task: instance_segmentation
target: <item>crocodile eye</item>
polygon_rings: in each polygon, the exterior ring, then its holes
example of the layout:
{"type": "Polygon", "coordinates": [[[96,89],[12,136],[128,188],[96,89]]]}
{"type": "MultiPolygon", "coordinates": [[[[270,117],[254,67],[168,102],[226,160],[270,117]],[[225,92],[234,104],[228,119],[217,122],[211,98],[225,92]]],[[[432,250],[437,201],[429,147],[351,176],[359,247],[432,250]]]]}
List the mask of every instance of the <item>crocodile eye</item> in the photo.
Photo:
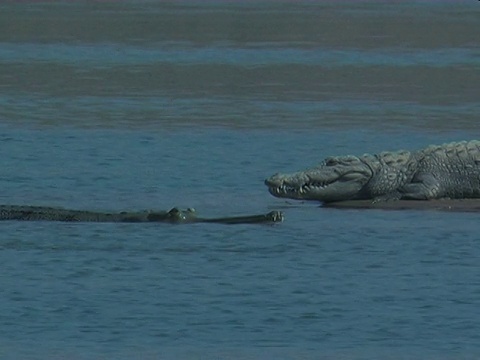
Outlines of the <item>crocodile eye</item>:
{"type": "Polygon", "coordinates": [[[338,161],[336,159],[332,158],[328,158],[326,159],[325,160],[325,165],[328,166],[333,166],[338,164],[338,161]]]}

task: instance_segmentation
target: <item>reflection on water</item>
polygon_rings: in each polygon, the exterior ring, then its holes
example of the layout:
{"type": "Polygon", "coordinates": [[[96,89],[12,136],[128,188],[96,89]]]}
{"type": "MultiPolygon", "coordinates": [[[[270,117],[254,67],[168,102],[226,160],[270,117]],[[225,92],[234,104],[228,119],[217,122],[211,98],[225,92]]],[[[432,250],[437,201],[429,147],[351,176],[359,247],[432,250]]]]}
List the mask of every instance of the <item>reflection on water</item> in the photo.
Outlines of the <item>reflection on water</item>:
{"type": "Polygon", "coordinates": [[[430,6],[421,3],[401,4],[342,3],[224,4],[220,2],[201,5],[192,3],[173,4],[150,2],[113,4],[79,3],[22,5],[7,4],[0,15],[5,31],[0,34],[0,117],[3,121],[18,124],[66,124],[74,126],[126,126],[140,128],[204,125],[243,127],[338,127],[418,126],[422,128],[475,128],[478,111],[479,56],[476,36],[472,30],[478,23],[478,8],[465,3],[430,6]]]}

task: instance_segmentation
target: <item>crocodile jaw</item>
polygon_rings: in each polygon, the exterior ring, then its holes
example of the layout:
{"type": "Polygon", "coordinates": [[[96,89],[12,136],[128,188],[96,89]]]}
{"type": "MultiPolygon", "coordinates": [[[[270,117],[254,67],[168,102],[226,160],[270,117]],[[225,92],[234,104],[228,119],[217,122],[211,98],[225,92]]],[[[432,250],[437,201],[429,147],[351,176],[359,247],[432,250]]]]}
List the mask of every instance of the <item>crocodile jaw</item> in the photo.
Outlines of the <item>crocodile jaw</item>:
{"type": "Polygon", "coordinates": [[[313,200],[325,202],[339,201],[349,199],[362,198],[363,189],[371,178],[373,173],[371,168],[363,163],[358,163],[354,166],[343,164],[328,165],[328,161],[316,168],[290,174],[276,174],[265,180],[265,182],[271,194],[276,197],[287,198],[302,200],[313,200]]]}

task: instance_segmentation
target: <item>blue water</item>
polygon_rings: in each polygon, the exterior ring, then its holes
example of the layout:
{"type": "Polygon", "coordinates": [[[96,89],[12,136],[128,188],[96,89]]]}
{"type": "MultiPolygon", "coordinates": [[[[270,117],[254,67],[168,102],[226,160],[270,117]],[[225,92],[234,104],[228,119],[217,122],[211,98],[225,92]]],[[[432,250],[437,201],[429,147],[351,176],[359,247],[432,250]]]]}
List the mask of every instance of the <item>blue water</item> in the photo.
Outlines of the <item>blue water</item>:
{"type": "Polygon", "coordinates": [[[450,141],[479,138],[478,128],[480,65],[476,27],[480,26],[479,8],[469,3],[292,2],[288,3],[170,3],[147,1],[143,2],[7,3],[0,6],[0,88],[1,204],[40,205],[111,211],[194,207],[201,216],[243,215],[283,210],[286,222],[273,225],[74,224],[41,222],[2,222],[0,238],[1,277],[0,354],[1,359],[320,359],[477,359],[480,355],[480,258],[478,214],[472,213],[326,209],[315,204],[272,198],[262,182],[270,174],[308,168],[327,156],[417,148],[450,141]]]}
{"type": "Polygon", "coordinates": [[[18,44],[2,43],[0,56],[3,63],[13,63],[52,62],[87,68],[101,68],[122,65],[149,65],[158,63],[160,58],[163,64],[189,65],[202,64],[220,64],[251,67],[255,66],[294,65],[314,65],[322,63],[324,67],[349,66],[359,67],[372,66],[392,66],[392,62],[397,67],[420,66],[443,67],[455,65],[460,66],[478,65],[478,49],[453,48],[443,49],[424,49],[407,52],[403,49],[388,48],[375,51],[366,51],[355,49],[308,48],[309,44],[295,44],[306,48],[289,48],[284,45],[279,49],[275,44],[262,43],[251,45],[247,43],[245,48],[237,48],[230,46],[213,46],[206,48],[197,48],[191,43],[156,43],[153,48],[127,46],[120,48],[115,44],[104,43],[92,45],[38,44],[18,44]]]}

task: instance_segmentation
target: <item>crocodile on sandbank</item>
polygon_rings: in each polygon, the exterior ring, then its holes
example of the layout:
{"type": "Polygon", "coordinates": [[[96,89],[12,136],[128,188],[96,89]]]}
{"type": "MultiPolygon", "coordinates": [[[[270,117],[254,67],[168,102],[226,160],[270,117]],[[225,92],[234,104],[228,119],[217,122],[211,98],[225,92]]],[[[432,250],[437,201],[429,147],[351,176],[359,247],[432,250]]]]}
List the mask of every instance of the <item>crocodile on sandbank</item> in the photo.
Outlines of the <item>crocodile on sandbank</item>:
{"type": "Polygon", "coordinates": [[[289,174],[276,174],[265,180],[270,193],[277,197],[305,200],[315,200],[327,203],[357,200],[369,200],[373,203],[381,202],[385,200],[422,200],[445,199],[471,199],[480,198],[480,141],[473,140],[431,146],[418,151],[383,152],[375,155],[367,154],[360,156],[336,156],[326,158],[319,166],[289,174]]]}

